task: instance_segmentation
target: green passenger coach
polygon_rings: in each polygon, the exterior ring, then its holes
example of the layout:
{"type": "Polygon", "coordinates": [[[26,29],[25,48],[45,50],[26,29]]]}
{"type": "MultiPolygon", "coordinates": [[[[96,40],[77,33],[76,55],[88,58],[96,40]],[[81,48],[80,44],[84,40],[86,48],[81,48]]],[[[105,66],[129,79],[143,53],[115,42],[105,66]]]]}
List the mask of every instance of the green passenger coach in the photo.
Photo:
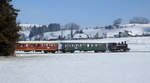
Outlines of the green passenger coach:
{"type": "Polygon", "coordinates": [[[105,52],[107,50],[106,43],[62,43],[62,52],[65,52],[63,53],[68,52],[74,53],[72,52],[76,51],[90,51],[101,52],[105,52]]]}

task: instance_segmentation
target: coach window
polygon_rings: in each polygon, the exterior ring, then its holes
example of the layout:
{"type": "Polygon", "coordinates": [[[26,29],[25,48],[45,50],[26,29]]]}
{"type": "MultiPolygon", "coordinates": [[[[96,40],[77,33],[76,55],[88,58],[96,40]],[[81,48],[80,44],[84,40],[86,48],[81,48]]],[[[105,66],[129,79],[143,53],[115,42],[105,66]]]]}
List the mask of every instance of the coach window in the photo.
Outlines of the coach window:
{"type": "Polygon", "coordinates": [[[48,45],[49,48],[50,46],[50,44],[46,44],[48,45]]]}
{"type": "Polygon", "coordinates": [[[68,45],[71,47],[72,47],[72,44],[68,45]]]}
{"type": "Polygon", "coordinates": [[[79,44],[77,44],[77,47],[79,47],[79,44]]]}
{"type": "Polygon", "coordinates": [[[93,47],[93,44],[91,44],[91,47],[93,47]]]}
{"type": "Polygon", "coordinates": [[[65,47],[68,47],[68,44],[65,44],[65,47]]]}
{"type": "Polygon", "coordinates": [[[26,44],[26,48],[27,47],[30,45],[26,44]]]}
{"type": "Polygon", "coordinates": [[[48,45],[47,43],[47,47],[50,47],[49,43],[48,45]]]}
{"type": "Polygon", "coordinates": [[[87,43],[87,47],[90,47],[89,43],[88,45],[87,43]]]}
{"type": "Polygon", "coordinates": [[[41,47],[44,47],[44,44],[41,44],[41,47]]]}
{"type": "Polygon", "coordinates": [[[66,48],[66,44],[64,44],[65,49],[66,48]]]}
{"type": "Polygon", "coordinates": [[[82,47],[82,44],[80,44],[80,47],[82,47]]]}
{"type": "Polygon", "coordinates": [[[20,47],[23,47],[23,44],[21,44],[20,47]]]}
{"type": "Polygon", "coordinates": [[[98,46],[101,46],[101,44],[98,44],[98,46]]]}
{"type": "Polygon", "coordinates": [[[52,44],[49,44],[49,47],[52,47],[52,44]]]}
{"type": "Polygon", "coordinates": [[[37,47],[40,47],[40,44],[37,44],[37,47]]]}
{"type": "Polygon", "coordinates": [[[99,45],[95,44],[95,48],[96,47],[99,45]]]}
{"type": "Polygon", "coordinates": [[[69,44],[67,44],[67,47],[69,47],[69,44]]]}
{"type": "Polygon", "coordinates": [[[71,47],[69,43],[68,46],[69,47],[71,47]]]}
{"type": "Polygon", "coordinates": [[[68,44],[68,47],[70,47],[70,44],[68,44]]]}
{"type": "Polygon", "coordinates": [[[42,44],[42,47],[45,47],[45,44],[42,44]]]}
{"type": "Polygon", "coordinates": [[[20,45],[18,44],[16,44],[16,47],[20,47],[20,45]]]}
{"type": "Polygon", "coordinates": [[[36,45],[32,44],[32,48],[33,47],[36,45]]]}
{"type": "Polygon", "coordinates": [[[54,44],[51,44],[51,47],[54,47],[54,44]]]}
{"type": "Polygon", "coordinates": [[[30,48],[31,46],[31,44],[27,44],[29,45],[30,48]]]}
{"type": "Polygon", "coordinates": [[[45,48],[46,47],[49,45],[45,44],[45,48]]]}
{"type": "Polygon", "coordinates": [[[55,47],[55,44],[53,44],[53,47],[55,47]]]}
{"type": "Polygon", "coordinates": [[[38,47],[38,44],[35,44],[35,47],[38,47]]]}
{"type": "Polygon", "coordinates": [[[21,44],[20,47],[24,47],[24,44],[21,44]]]}
{"type": "Polygon", "coordinates": [[[102,44],[99,44],[100,47],[102,44]]]}
{"type": "Polygon", "coordinates": [[[54,44],[51,44],[51,47],[54,47],[54,44]]]}

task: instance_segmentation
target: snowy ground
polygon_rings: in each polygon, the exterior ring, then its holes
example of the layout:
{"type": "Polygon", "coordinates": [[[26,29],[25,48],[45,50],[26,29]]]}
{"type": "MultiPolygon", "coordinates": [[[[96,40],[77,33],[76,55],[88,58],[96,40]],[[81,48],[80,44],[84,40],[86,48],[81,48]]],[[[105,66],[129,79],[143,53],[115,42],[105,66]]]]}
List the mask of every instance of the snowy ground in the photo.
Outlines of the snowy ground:
{"type": "Polygon", "coordinates": [[[70,54],[72,53],[60,54],[21,54],[20,53],[18,57],[0,57],[0,83],[149,83],[150,81],[149,76],[150,78],[150,52],[136,52],[116,53],[94,53],[90,52],[88,53],[78,53],[70,54]],[[41,55],[39,56],[33,56],[35,55],[41,55]],[[26,56],[23,55],[28,55],[26,56]],[[32,56],[29,55],[34,55],[32,56]]]}
{"type": "Polygon", "coordinates": [[[112,53],[108,52],[104,53],[84,52],[68,53],[62,54],[64,53],[48,54],[34,54],[30,53],[24,54],[19,53],[18,52],[17,57],[0,57],[0,83],[149,83],[150,81],[149,76],[150,78],[150,37],[142,37],[136,38],[132,37],[134,38],[120,38],[110,39],[112,38],[99,40],[101,42],[125,41],[129,44],[130,52],[124,52],[112,53]]]}

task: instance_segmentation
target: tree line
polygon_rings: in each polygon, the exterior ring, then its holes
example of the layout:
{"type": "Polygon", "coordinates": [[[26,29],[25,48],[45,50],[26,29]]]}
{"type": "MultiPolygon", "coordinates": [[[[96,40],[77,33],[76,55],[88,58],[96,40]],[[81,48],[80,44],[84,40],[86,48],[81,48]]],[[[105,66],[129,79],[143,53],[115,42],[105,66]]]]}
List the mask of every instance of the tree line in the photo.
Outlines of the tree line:
{"type": "Polygon", "coordinates": [[[39,27],[33,26],[35,27],[31,27],[31,32],[30,30],[29,38],[32,38],[33,36],[40,35],[46,32],[50,32],[64,30],[77,30],[81,27],[77,24],[75,23],[69,23],[67,24],[62,27],[59,23],[50,23],[48,26],[44,25],[39,27]]]}

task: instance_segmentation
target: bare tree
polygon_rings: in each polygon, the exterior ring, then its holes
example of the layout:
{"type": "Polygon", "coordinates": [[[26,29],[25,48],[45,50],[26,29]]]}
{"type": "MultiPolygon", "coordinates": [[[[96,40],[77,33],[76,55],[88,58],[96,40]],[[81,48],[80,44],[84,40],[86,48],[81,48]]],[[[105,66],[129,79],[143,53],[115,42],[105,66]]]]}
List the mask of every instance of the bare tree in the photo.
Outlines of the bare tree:
{"type": "Polygon", "coordinates": [[[150,22],[147,18],[143,17],[134,17],[128,21],[130,22],[128,23],[133,24],[148,24],[150,22]]]}
{"type": "Polygon", "coordinates": [[[73,37],[73,30],[79,30],[80,26],[78,24],[71,22],[73,23],[69,23],[65,25],[65,29],[67,29],[71,31],[70,33],[71,35],[71,40],[73,37]]]}
{"type": "Polygon", "coordinates": [[[113,25],[116,26],[120,25],[122,23],[122,19],[120,18],[117,19],[113,21],[113,25]]]}

